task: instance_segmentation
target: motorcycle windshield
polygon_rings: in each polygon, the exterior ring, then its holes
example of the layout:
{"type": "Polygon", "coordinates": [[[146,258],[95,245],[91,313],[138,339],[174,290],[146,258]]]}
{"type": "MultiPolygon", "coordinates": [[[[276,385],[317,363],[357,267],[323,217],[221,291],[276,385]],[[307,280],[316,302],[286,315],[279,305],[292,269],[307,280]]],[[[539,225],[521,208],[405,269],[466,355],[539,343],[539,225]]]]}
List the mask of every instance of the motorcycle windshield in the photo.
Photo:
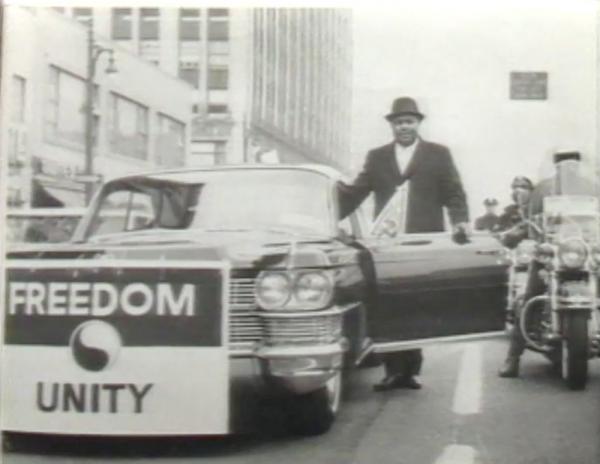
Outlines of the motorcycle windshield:
{"type": "Polygon", "coordinates": [[[600,188],[597,177],[585,171],[577,161],[565,161],[556,165],[556,173],[551,194],[543,200],[543,211],[544,233],[550,241],[563,240],[567,238],[578,237],[589,243],[600,243],[600,201],[599,196],[600,188]]]}
{"type": "Polygon", "coordinates": [[[544,199],[544,231],[547,238],[551,241],[559,241],[570,238],[580,238],[589,243],[600,243],[600,218],[598,198],[596,196],[576,195],[562,195],[560,196],[551,196],[544,199]]]}
{"type": "Polygon", "coordinates": [[[556,170],[553,188],[553,195],[565,195],[588,196],[598,197],[600,193],[600,187],[597,176],[592,169],[588,169],[581,164],[581,162],[574,160],[561,161],[556,166],[556,170]]]}

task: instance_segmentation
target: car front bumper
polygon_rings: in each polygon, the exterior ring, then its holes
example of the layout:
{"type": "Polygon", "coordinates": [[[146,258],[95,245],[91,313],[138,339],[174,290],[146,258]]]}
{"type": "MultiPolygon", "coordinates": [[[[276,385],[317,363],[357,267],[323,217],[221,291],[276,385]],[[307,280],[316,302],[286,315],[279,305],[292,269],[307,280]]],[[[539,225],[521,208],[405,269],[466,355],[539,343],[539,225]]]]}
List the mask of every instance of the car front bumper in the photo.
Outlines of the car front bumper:
{"type": "Polygon", "coordinates": [[[322,311],[261,313],[264,339],[257,342],[238,346],[230,352],[232,358],[250,358],[258,361],[261,376],[267,383],[275,385],[295,394],[303,394],[319,389],[342,369],[344,361],[344,354],[349,350],[349,340],[344,336],[343,329],[344,315],[356,305],[333,307],[322,311]]]}
{"type": "Polygon", "coordinates": [[[343,368],[343,356],[348,347],[344,338],[338,342],[326,345],[299,347],[261,347],[256,351],[256,355],[260,362],[263,374],[267,376],[269,380],[296,394],[303,394],[316,390],[321,387],[338,372],[343,368]]]}

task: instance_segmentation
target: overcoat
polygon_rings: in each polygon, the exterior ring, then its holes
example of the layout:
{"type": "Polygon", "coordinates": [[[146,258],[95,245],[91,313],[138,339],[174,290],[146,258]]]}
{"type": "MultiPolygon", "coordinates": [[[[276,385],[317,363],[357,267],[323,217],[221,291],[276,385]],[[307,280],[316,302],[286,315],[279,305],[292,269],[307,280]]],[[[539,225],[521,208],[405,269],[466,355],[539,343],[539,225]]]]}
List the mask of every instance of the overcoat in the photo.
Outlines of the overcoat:
{"type": "MultiPolygon", "coordinates": [[[[444,206],[448,209],[451,224],[455,224],[468,221],[468,210],[465,194],[460,177],[447,147],[419,139],[411,160],[405,170],[401,173],[396,161],[394,142],[368,152],[363,168],[351,185],[339,183],[340,214],[342,218],[353,212],[372,191],[375,197],[375,217],[379,214],[399,187],[410,179],[408,186],[408,201],[405,232],[411,233],[444,231],[444,206]]],[[[408,376],[419,375],[423,358],[420,348],[382,355],[387,376],[408,376]]]]}
{"type": "Polygon", "coordinates": [[[411,233],[444,231],[444,207],[446,207],[452,224],[469,221],[469,217],[466,197],[460,177],[447,147],[435,143],[419,140],[410,163],[401,174],[395,159],[394,143],[387,144],[369,151],[362,170],[352,184],[340,186],[341,217],[345,216],[354,210],[371,191],[375,195],[375,217],[379,214],[398,187],[409,179],[408,204],[406,220],[406,232],[411,233]]]}

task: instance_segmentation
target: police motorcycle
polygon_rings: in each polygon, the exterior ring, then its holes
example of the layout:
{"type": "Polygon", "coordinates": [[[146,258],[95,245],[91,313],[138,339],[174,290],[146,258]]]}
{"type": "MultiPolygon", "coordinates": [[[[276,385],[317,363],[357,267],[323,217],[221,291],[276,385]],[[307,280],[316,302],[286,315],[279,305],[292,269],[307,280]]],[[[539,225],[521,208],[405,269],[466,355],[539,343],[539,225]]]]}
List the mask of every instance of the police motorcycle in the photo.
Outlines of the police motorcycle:
{"type": "Polygon", "coordinates": [[[597,182],[582,178],[580,169],[572,164],[579,159],[568,159],[563,163],[557,163],[557,172],[551,194],[543,199],[543,207],[541,215],[536,222],[529,222],[529,226],[534,229],[540,240],[534,250],[533,259],[537,262],[531,268],[545,285],[546,291],[523,302],[519,323],[519,327],[529,349],[542,353],[551,360],[571,390],[584,390],[588,377],[588,360],[600,356],[600,331],[598,289],[598,281],[600,265],[600,211],[597,182]]]}
{"type": "Polygon", "coordinates": [[[506,253],[510,264],[508,268],[508,277],[506,315],[506,322],[512,325],[515,321],[515,315],[517,308],[523,304],[527,282],[529,266],[534,254],[536,244],[535,240],[525,239],[518,244],[516,248],[512,249],[507,249],[506,253]]]}

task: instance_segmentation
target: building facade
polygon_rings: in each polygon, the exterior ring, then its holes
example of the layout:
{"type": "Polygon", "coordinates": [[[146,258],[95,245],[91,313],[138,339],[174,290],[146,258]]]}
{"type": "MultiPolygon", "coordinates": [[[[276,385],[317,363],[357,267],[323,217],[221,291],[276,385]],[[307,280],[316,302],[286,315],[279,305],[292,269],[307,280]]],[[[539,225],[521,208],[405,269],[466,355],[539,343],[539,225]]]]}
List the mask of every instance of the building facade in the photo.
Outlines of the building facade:
{"type": "MultiPolygon", "coordinates": [[[[67,206],[82,206],[85,201],[85,183],[90,180],[86,170],[85,147],[86,133],[85,128],[88,43],[88,25],[79,23],[48,8],[30,8],[10,6],[5,9],[5,30],[2,91],[6,104],[3,113],[3,153],[7,154],[9,179],[7,197],[10,206],[35,206],[34,192],[41,187],[67,206]]],[[[99,57],[94,78],[93,129],[93,175],[99,180],[107,180],[115,176],[160,167],[184,166],[188,152],[193,86],[166,73],[96,33],[95,39],[98,46],[112,49],[117,73],[108,75],[104,71],[109,64],[107,52],[99,57]]]]}
{"type": "Polygon", "coordinates": [[[248,129],[252,161],[259,161],[261,156],[274,157],[287,162],[309,161],[326,163],[342,169],[348,166],[350,153],[349,140],[350,135],[352,64],[351,14],[349,10],[333,9],[277,9],[254,9],[251,14],[253,59],[252,64],[252,83],[248,129]]]}
{"type": "Polygon", "coordinates": [[[188,82],[194,89],[189,105],[194,115],[189,165],[266,161],[303,162],[320,162],[344,167],[349,150],[352,59],[351,10],[322,8],[306,9],[266,8],[242,9],[208,8],[80,8],[56,8],[64,15],[83,22],[93,18],[96,32],[170,74],[188,82]]]}

